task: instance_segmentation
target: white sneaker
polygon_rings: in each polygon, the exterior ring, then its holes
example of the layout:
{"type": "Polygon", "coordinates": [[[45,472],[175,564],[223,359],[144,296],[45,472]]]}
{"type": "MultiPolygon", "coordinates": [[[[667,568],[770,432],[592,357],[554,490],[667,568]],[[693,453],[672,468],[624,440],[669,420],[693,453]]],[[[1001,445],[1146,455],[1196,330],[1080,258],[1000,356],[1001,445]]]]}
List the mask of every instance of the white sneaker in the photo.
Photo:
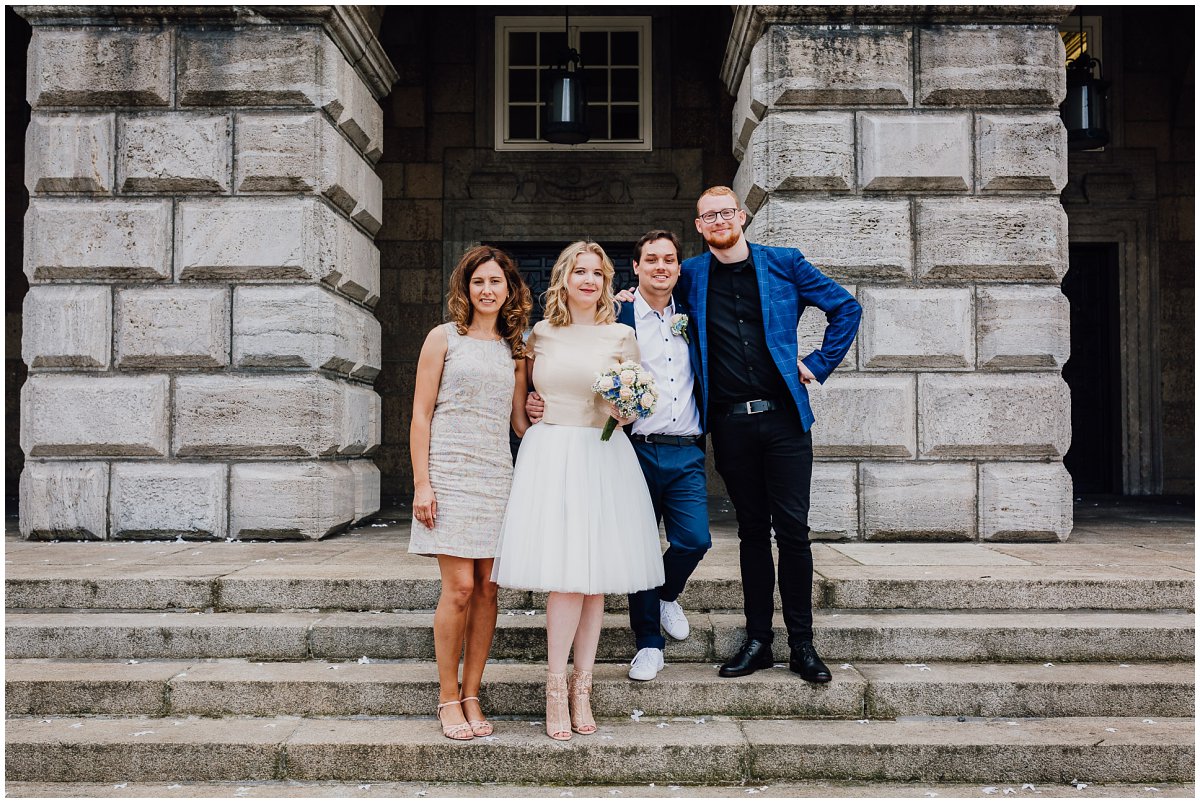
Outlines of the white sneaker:
{"type": "Polygon", "coordinates": [[[653,680],[665,665],[663,651],[656,648],[641,648],[632,660],[628,675],[632,680],[645,681],[653,680]]]}
{"type": "Polygon", "coordinates": [[[664,632],[673,639],[678,640],[686,639],[690,632],[690,626],[681,606],[677,601],[660,601],[660,623],[664,632]]]}

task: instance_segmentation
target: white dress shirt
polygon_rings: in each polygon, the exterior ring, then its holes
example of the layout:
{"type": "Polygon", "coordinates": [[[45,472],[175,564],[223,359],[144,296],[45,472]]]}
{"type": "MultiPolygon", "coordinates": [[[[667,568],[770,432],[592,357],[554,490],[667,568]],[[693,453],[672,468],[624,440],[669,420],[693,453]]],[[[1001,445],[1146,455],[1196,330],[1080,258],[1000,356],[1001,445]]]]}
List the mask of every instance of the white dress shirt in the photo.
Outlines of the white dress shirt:
{"type": "Polygon", "coordinates": [[[634,314],[638,344],[642,365],[654,376],[658,393],[657,412],[632,424],[633,434],[646,435],[655,434],[685,436],[695,436],[701,433],[700,418],[693,392],[694,375],[691,364],[688,344],[683,337],[672,334],[671,321],[675,309],[673,298],[661,315],[650,306],[635,289],[634,314]]]}

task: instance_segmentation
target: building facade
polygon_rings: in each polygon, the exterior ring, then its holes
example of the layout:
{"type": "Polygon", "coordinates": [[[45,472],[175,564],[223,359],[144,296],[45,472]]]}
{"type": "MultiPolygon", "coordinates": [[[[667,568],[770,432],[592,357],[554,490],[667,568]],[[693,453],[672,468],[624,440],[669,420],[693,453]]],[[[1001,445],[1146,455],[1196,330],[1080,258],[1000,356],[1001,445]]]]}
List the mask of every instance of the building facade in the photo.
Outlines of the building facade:
{"type": "MultiPolygon", "coordinates": [[[[9,236],[8,329],[21,348],[8,356],[10,475],[18,474],[21,533],[30,538],[321,538],[412,492],[407,439],[416,358],[425,333],[443,319],[445,278],[466,246],[485,241],[512,250],[536,289],[558,247],[582,236],[602,242],[624,267],[632,244],[648,227],[674,228],[695,253],[694,199],[706,185],[731,184],[745,200],[752,241],[797,247],[864,304],[863,328],[844,364],[813,396],[816,456],[811,523],[820,538],[1060,541],[1071,531],[1073,491],[1192,494],[1194,182],[1191,33],[1167,12],[1104,10],[1105,75],[1113,80],[1112,143],[1101,152],[1069,155],[1058,108],[1067,88],[1061,27],[1072,7],[906,7],[573,8],[569,19],[523,8],[181,7],[22,7],[6,21],[26,87],[9,90],[9,138],[25,145],[9,158],[9,236]],[[574,148],[537,142],[544,74],[565,42],[581,49],[589,77],[591,143],[574,148]],[[1072,451],[1073,425],[1096,454],[1072,451]]],[[[800,324],[802,341],[816,346],[823,319],[811,310],[800,324]]]]}

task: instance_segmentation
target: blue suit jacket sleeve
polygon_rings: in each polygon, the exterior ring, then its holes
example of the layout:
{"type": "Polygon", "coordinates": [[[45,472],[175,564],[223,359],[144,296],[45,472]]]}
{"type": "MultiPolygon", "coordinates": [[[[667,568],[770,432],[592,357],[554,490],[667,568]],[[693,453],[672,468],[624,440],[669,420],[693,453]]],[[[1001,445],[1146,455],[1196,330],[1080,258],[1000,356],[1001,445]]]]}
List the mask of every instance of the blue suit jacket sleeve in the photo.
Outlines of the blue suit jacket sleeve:
{"type": "Polygon", "coordinates": [[[827,322],[821,347],[801,359],[822,385],[846,356],[857,332],[862,312],[860,303],[845,289],[812,266],[799,250],[793,250],[792,272],[799,299],[807,305],[819,308],[826,314],[827,322]]]}

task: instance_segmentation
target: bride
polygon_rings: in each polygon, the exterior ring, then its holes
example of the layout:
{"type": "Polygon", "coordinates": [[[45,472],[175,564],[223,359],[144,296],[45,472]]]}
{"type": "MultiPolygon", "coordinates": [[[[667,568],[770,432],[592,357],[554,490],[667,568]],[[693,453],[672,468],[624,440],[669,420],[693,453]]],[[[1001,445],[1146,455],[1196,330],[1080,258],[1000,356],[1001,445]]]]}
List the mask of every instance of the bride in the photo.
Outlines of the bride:
{"type": "Polygon", "coordinates": [[[592,674],[603,617],[605,593],[625,594],[656,587],[663,582],[663,565],[654,510],[634,451],[624,431],[618,428],[607,443],[600,440],[601,429],[610,414],[623,425],[629,423],[591,390],[597,374],[625,360],[640,361],[634,330],[614,321],[613,264],[597,243],[575,242],[558,255],[545,298],[545,319],[535,326],[526,344],[526,364],[531,367],[533,382],[545,402],[544,418],[526,430],[518,455],[492,577],[501,587],[550,592],[547,604],[548,673],[546,691],[546,732],[557,741],[597,731],[590,705],[592,674]],[[574,672],[566,678],[567,658],[574,646],[574,672]]]}

